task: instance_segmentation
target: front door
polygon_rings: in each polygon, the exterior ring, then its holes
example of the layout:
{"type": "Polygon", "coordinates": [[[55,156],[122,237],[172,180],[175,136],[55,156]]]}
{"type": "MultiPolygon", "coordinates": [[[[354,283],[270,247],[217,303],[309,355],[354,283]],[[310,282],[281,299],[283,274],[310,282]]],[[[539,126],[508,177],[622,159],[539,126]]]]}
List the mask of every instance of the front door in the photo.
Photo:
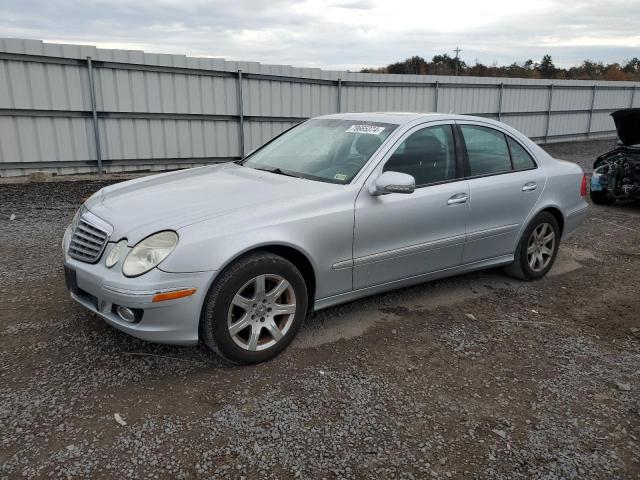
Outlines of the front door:
{"type": "Polygon", "coordinates": [[[457,266],[461,263],[465,237],[465,223],[467,218],[469,193],[467,181],[459,178],[452,126],[448,124],[429,124],[429,127],[419,126],[408,132],[370,177],[355,202],[354,254],[354,290],[365,288],[457,266]],[[395,171],[412,175],[416,181],[416,189],[412,194],[394,193],[372,197],[367,187],[384,171],[395,171]]]}

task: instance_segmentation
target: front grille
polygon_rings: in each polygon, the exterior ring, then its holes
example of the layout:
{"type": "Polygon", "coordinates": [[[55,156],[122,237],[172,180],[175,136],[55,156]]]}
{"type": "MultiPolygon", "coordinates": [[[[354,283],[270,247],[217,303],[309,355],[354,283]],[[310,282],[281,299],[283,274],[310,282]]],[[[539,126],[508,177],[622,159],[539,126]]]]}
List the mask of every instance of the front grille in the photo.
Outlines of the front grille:
{"type": "Polygon", "coordinates": [[[99,259],[107,243],[109,236],[109,232],[102,229],[86,220],[84,214],[80,219],[70,241],[68,252],[70,256],[80,261],[88,263],[96,263],[99,259]]]}

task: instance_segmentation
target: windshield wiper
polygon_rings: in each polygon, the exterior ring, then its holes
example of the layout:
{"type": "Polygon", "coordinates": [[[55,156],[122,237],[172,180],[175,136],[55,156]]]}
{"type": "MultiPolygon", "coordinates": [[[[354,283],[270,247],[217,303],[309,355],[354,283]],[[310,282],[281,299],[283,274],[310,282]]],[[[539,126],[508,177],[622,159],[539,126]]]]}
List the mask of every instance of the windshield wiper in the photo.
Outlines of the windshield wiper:
{"type": "Polygon", "coordinates": [[[280,175],[293,177],[298,178],[302,178],[294,173],[287,170],[283,170],[279,168],[271,168],[273,169],[266,168],[262,168],[252,167],[258,170],[264,171],[280,175]]]}

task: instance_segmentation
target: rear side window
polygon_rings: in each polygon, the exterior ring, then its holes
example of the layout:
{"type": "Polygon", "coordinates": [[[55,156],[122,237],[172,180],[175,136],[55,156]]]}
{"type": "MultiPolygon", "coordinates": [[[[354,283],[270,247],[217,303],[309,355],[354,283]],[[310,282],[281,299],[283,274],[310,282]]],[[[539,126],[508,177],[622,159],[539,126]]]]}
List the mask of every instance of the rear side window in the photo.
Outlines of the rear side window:
{"type": "Polygon", "coordinates": [[[514,170],[524,170],[531,169],[537,167],[533,159],[525,149],[516,141],[509,137],[507,137],[513,163],[514,170]]]}
{"type": "Polygon", "coordinates": [[[509,171],[512,169],[511,160],[504,133],[489,128],[471,125],[461,125],[461,129],[464,139],[466,145],[471,176],[484,175],[501,172],[509,171]]]}

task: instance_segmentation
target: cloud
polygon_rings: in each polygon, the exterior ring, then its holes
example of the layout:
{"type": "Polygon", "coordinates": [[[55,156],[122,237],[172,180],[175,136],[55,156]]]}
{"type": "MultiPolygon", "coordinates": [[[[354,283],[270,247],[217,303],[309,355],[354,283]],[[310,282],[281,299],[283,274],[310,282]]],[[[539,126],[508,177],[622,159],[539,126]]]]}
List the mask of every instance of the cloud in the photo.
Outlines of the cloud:
{"type": "Polygon", "coordinates": [[[540,58],[549,52],[559,66],[573,65],[586,58],[610,62],[640,55],[640,2],[619,0],[604,2],[587,0],[575,2],[545,0],[534,2],[514,2],[510,0],[459,1],[452,4],[448,2],[359,0],[148,0],[141,2],[118,0],[85,2],[77,0],[4,0],[0,17],[0,30],[3,36],[43,39],[49,41],[93,44],[106,47],[142,49],[149,52],[177,53],[302,66],[357,69],[366,66],[384,65],[414,55],[428,57],[462,47],[462,59],[472,64],[476,59],[484,63],[508,63],[540,58]]]}

